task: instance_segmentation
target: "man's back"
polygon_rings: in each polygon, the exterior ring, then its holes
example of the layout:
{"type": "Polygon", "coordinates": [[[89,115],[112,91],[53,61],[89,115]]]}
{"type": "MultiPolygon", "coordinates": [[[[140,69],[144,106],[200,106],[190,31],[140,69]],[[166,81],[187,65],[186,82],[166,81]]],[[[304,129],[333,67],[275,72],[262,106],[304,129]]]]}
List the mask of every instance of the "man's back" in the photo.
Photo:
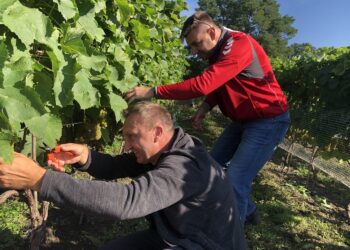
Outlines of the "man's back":
{"type": "Polygon", "coordinates": [[[210,157],[205,148],[198,139],[192,137],[182,131],[182,129],[177,129],[172,147],[161,155],[156,167],[152,172],[155,171],[162,175],[167,175],[167,182],[158,183],[160,189],[164,189],[161,185],[176,185],[171,189],[164,187],[168,195],[163,195],[168,201],[178,199],[174,197],[181,197],[179,201],[160,211],[153,214],[151,217],[158,232],[165,240],[171,243],[182,246],[186,249],[245,249],[244,233],[241,226],[232,188],[221,167],[210,157]]]}

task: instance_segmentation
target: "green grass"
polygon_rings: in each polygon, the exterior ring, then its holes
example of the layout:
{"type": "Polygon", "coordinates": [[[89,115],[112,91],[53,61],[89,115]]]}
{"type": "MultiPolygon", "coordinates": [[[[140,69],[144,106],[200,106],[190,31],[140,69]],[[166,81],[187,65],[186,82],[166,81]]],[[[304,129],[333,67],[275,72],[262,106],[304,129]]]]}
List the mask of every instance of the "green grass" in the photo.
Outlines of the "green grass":
{"type": "Polygon", "coordinates": [[[0,206],[0,249],[23,249],[24,244],[24,240],[28,233],[28,227],[30,223],[28,216],[29,209],[25,203],[21,202],[17,199],[10,199],[4,204],[0,206]]]}
{"type": "MultiPolygon", "coordinates": [[[[335,204],[325,203],[328,205],[322,204],[325,198],[323,190],[312,190],[311,187],[306,188],[302,183],[306,181],[305,179],[293,179],[295,175],[283,176],[281,170],[278,165],[270,161],[264,168],[255,182],[253,188],[253,196],[262,215],[262,223],[257,226],[247,227],[246,231],[249,244],[252,249],[349,249],[349,236],[350,228],[345,217],[345,213],[335,204]]],[[[338,193],[338,202],[347,196],[345,192],[343,193],[338,193]]],[[[300,176],[297,168],[292,170],[296,176],[300,176]]],[[[334,188],[334,192],[342,191],[334,188]]],[[[343,201],[344,206],[349,199],[343,201]]]]}

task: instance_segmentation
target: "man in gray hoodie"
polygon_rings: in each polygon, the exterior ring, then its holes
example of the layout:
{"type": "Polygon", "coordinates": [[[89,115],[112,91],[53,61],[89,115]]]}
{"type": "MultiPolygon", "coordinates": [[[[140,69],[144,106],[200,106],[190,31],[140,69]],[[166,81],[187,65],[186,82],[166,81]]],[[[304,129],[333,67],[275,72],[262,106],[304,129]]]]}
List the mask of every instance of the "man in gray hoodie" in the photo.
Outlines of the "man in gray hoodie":
{"type": "Polygon", "coordinates": [[[146,216],[150,222],[150,228],[109,242],[100,249],[153,249],[219,250],[246,249],[245,239],[232,189],[228,180],[220,165],[213,160],[199,140],[187,134],[180,128],[174,128],[169,112],[160,106],[149,102],[140,102],[127,109],[123,131],[126,153],[121,155],[111,156],[90,150],[86,145],[74,144],[62,144],[54,159],[49,161],[55,170],[62,171],[64,164],[71,164],[80,170],[84,171],[101,180],[77,180],[66,174],[42,168],[25,156],[15,153],[14,160],[10,166],[0,160],[0,186],[7,188],[18,189],[30,188],[39,191],[41,199],[51,201],[63,206],[69,206],[87,212],[122,220],[146,216]],[[132,181],[128,184],[105,181],[123,177],[131,177],[132,181]]]}

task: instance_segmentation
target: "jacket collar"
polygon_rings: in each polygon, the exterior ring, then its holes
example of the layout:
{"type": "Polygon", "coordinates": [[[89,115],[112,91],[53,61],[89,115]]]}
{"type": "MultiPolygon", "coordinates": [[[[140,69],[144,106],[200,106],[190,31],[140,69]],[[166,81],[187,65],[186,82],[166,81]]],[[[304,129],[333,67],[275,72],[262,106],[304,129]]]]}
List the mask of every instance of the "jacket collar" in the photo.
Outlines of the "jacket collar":
{"type": "Polygon", "coordinates": [[[215,61],[217,59],[221,49],[223,45],[227,38],[228,33],[229,35],[229,30],[224,27],[220,27],[221,29],[221,34],[217,44],[216,45],[213,49],[213,51],[214,51],[212,55],[209,59],[209,63],[211,63],[215,61]]]}

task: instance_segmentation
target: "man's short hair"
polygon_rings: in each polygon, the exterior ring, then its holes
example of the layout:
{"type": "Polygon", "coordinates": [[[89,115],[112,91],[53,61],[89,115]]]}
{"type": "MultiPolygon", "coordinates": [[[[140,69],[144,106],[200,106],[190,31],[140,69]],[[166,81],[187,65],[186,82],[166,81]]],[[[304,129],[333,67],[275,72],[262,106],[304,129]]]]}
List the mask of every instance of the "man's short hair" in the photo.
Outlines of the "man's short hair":
{"type": "Polygon", "coordinates": [[[205,12],[203,11],[198,11],[196,12],[188,18],[186,20],[184,23],[181,33],[180,37],[182,40],[187,37],[190,32],[195,29],[202,23],[202,24],[206,24],[210,26],[218,26],[212,18],[212,17],[205,12]]]}
{"type": "Polygon", "coordinates": [[[139,115],[143,118],[143,122],[146,126],[146,127],[150,129],[153,128],[156,122],[159,121],[170,129],[173,130],[173,123],[171,115],[168,110],[158,104],[153,103],[149,101],[141,101],[134,103],[128,107],[128,109],[124,111],[124,115],[125,119],[126,119],[132,115],[139,115]]]}

